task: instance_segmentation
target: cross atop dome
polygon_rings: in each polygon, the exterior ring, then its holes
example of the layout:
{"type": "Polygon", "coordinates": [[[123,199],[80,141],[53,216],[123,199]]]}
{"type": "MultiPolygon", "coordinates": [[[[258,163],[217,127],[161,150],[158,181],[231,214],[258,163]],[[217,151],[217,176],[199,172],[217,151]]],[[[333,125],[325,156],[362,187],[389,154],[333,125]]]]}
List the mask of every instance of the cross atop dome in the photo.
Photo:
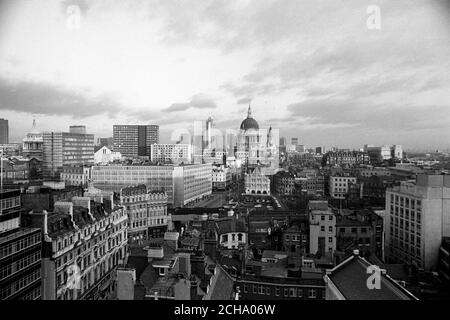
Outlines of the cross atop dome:
{"type": "Polygon", "coordinates": [[[249,104],[247,117],[241,124],[240,129],[243,130],[251,130],[249,129],[259,130],[259,126],[256,120],[252,117],[252,112],[251,107],[249,104]]]}

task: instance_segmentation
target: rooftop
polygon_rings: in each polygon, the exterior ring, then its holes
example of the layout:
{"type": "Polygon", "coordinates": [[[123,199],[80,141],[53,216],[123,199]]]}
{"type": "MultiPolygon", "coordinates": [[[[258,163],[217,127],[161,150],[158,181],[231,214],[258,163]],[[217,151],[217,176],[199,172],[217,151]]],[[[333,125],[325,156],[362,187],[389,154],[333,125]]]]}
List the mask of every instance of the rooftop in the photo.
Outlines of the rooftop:
{"type": "Polygon", "coordinates": [[[354,255],[337,266],[333,269],[327,271],[326,282],[332,283],[343,297],[347,300],[417,300],[417,298],[404,288],[397,283],[388,275],[387,275],[385,270],[381,270],[380,289],[368,289],[367,282],[369,276],[368,272],[368,267],[373,266],[368,261],[362,258],[357,254],[354,255]]]}

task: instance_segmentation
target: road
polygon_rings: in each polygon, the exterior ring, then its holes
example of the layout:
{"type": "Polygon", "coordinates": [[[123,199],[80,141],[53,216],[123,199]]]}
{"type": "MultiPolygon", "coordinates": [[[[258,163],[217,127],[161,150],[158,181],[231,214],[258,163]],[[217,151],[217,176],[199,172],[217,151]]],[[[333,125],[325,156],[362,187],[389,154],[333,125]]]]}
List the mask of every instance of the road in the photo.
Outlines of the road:
{"type": "Polygon", "coordinates": [[[223,191],[219,192],[213,192],[210,199],[206,199],[197,203],[191,205],[188,207],[196,207],[211,208],[215,208],[224,206],[226,203],[226,196],[228,192],[229,191],[223,191]]]}

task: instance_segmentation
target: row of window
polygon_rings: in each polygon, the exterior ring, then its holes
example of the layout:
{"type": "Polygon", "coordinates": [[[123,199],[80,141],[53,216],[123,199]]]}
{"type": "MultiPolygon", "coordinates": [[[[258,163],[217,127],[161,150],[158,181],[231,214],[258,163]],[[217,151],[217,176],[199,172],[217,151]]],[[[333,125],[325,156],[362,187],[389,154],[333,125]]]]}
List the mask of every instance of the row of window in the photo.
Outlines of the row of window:
{"type": "Polygon", "coordinates": [[[36,251],[31,254],[26,256],[15,262],[6,265],[0,269],[0,280],[4,279],[12,274],[20,271],[35,263],[41,259],[41,253],[40,251],[36,251]]]}
{"type": "Polygon", "coordinates": [[[39,269],[35,270],[31,273],[19,279],[13,283],[7,285],[2,288],[0,288],[0,300],[4,300],[10,296],[16,293],[24,288],[28,286],[37,280],[41,278],[41,271],[42,270],[39,269]]]}
{"type": "Polygon", "coordinates": [[[134,228],[143,227],[147,226],[160,225],[165,224],[165,219],[150,219],[147,221],[148,220],[143,219],[145,220],[140,220],[132,222],[130,222],[131,227],[134,228]],[[147,223],[148,221],[148,224],[147,223]]]}
{"type": "Polygon", "coordinates": [[[6,245],[1,248],[0,249],[0,259],[11,255],[17,252],[24,250],[33,246],[40,243],[41,241],[41,235],[42,234],[38,233],[26,237],[16,242],[11,243],[6,245]]]}
{"type": "MultiPolygon", "coordinates": [[[[228,239],[230,238],[232,242],[236,241],[236,234],[232,233],[234,234],[231,234],[231,237],[228,237],[228,234],[222,235],[222,241],[220,242],[226,242],[230,241],[228,239]]],[[[237,236],[237,241],[242,242],[243,240],[243,235],[242,233],[238,233],[237,236]]]]}
{"type": "MultiPolygon", "coordinates": [[[[100,223],[97,223],[84,229],[83,233],[84,237],[92,234],[102,228],[106,227],[110,223],[124,216],[126,214],[121,210],[116,211],[109,217],[100,221],[100,223]]],[[[73,235],[68,236],[62,240],[63,239],[57,240],[57,252],[81,239],[81,233],[76,233],[76,241],[73,235]]],[[[107,236],[111,235],[111,232],[115,232],[124,227],[126,227],[126,221],[114,226],[112,230],[108,230],[106,234],[100,234],[100,240],[102,240],[107,236]]]]}
{"type": "Polygon", "coordinates": [[[16,197],[12,197],[0,200],[1,202],[1,206],[2,210],[5,210],[18,207],[21,205],[20,200],[20,196],[16,197]]]}

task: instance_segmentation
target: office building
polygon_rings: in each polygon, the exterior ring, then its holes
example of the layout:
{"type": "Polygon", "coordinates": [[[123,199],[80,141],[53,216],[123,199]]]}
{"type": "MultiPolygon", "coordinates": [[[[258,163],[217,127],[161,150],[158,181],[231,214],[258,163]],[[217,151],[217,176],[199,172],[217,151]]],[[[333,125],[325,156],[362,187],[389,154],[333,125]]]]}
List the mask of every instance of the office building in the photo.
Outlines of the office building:
{"type": "Polygon", "coordinates": [[[151,145],[159,143],[159,125],[113,125],[113,151],[119,152],[126,157],[151,157],[151,145]]]}
{"type": "Polygon", "coordinates": [[[155,163],[165,163],[178,164],[183,163],[188,164],[192,163],[192,146],[189,144],[152,144],[151,147],[151,161],[155,163]]]}
{"type": "Polygon", "coordinates": [[[442,238],[450,236],[450,175],[431,175],[419,174],[415,181],[402,181],[400,185],[386,190],[386,210],[384,220],[386,260],[392,262],[409,264],[427,270],[435,270],[438,265],[439,249],[442,243],[442,238]]]}
{"type": "Polygon", "coordinates": [[[0,144],[9,144],[9,127],[8,120],[4,119],[0,119],[0,144]]]}
{"type": "Polygon", "coordinates": [[[297,146],[298,144],[298,138],[296,137],[292,137],[291,140],[291,145],[297,146]]]}
{"type": "Polygon", "coordinates": [[[59,179],[63,166],[68,166],[85,165],[89,166],[94,164],[94,135],[90,134],[59,132],[44,132],[43,137],[43,171],[44,179],[59,179]]]}
{"type": "Polygon", "coordinates": [[[207,196],[211,195],[212,191],[212,164],[195,164],[193,165],[177,166],[173,167],[174,191],[174,205],[182,207],[189,204],[200,200],[207,196]]]}
{"type": "Polygon", "coordinates": [[[322,166],[350,166],[370,164],[370,160],[369,156],[366,152],[346,150],[334,150],[325,153],[322,158],[322,166]]]}
{"type": "Polygon", "coordinates": [[[94,186],[100,189],[110,191],[119,192],[121,188],[134,185],[145,184],[150,191],[164,191],[167,195],[169,205],[182,206],[188,203],[202,198],[212,193],[212,180],[211,176],[212,170],[211,164],[195,164],[191,165],[178,166],[170,165],[118,165],[96,166],[92,167],[92,179],[94,186]]]}
{"type": "Polygon", "coordinates": [[[20,216],[20,190],[9,190],[7,191],[0,191],[0,300],[37,300],[41,299],[41,236],[40,229],[34,228],[21,227],[20,216]]]}
{"type": "Polygon", "coordinates": [[[82,125],[73,125],[69,127],[69,132],[75,134],[86,134],[86,126],[82,125]]]}

